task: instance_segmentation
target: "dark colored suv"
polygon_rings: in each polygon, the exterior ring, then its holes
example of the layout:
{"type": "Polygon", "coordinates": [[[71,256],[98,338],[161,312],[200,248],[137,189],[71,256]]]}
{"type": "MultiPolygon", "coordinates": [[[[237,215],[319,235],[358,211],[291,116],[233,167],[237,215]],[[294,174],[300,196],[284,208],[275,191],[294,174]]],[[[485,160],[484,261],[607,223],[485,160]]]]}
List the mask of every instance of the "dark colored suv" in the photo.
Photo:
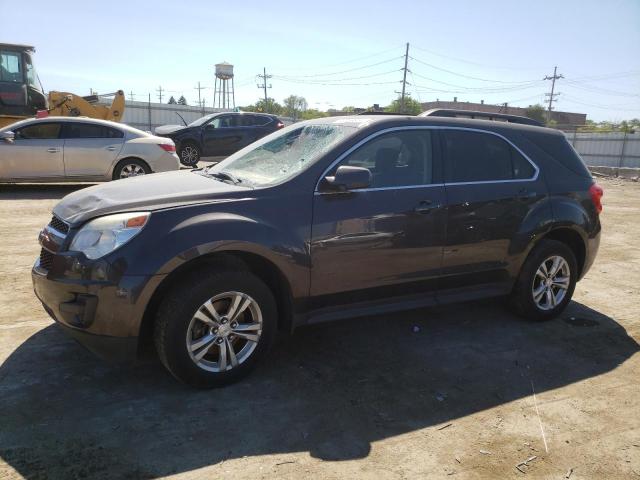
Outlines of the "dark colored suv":
{"type": "Polygon", "coordinates": [[[205,116],[185,126],[163,126],[156,128],[155,135],[171,138],[174,142],[181,163],[187,166],[196,166],[201,156],[227,156],[263,137],[275,131],[284,127],[284,123],[277,117],[269,114],[245,112],[229,113],[217,113],[205,116]]]}
{"type": "Polygon", "coordinates": [[[601,189],[561,132],[534,126],[471,119],[395,116],[322,118],[295,124],[254,143],[213,167],[134,178],[88,188],[69,194],[53,209],[53,218],[40,234],[41,253],[32,270],[35,292],[49,314],[76,339],[101,356],[120,359],[134,358],[142,345],[154,342],[161,361],[176,378],[196,386],[223,385],[244,375],[263,358],[278,331],[289,331],[304,324],[495,296],[507,296],[518,313],[532,320],[547,320],[559,314],[570,301],[576,283],[593,263],[600,240],[601,189]]]}

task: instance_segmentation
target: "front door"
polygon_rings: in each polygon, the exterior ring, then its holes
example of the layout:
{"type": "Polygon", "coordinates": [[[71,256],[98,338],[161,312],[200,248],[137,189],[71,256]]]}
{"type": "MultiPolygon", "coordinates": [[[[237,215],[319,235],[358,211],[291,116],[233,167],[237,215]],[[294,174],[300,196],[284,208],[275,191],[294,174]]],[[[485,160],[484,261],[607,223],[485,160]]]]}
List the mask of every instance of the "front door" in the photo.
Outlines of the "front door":
{"type": "Polygon", "coordinates": [[[546,187],[542,179],[538,178],[537,168],[518,150],[502,137],[494,133],[459,129],[442,129],[441,133],[447,202],[447,238],[444,251],[442,290],[482,286],[509,287],[509,276],[507,270],[512,243],[516,238],[533,207],[546,195],[546,187]]]}
{"type": "Polygon", "coordinates": [[[372,183],[369,188],[337,193],[323,190],[321,181],[314,198],[311,250],[311,294],[318,303],[336,304],[375,300],[414,294],[435,295],[436,280],[441,266],[445,230],[444,191],[433,153],[431,132],[425,129],[390,131],[372,138],[350,153],[326,174],[331,175],[342,165],[366,167],[372,172],[372,183]]]}
{"type": "Polygon", "coordinates": [[[245,145],[244,139],[247,134],[246,129],[241,126],[236,124],[236,116],[232,115],[223,115],[216,117],[203,127],[203,156],[225,156],[235,152],[245,145]]]}
{"type": "Polygon", "coordinates": [[[64,151],[64,160],[67,177],[102,177],[109,176],[113,165],[124,143],[124,133],[114,128],[99,124],[70,121],[63,123],[64,151]]]}
{"type": "Polygon", "coordinates": [[[0,178],[31,179],[47,179],[64,178],[65,172],[63,158],[63,148],[64,140],[60,139],[61,126],[59,122],[35,122],[14,130],[15,138],[12,143],[0,142],[0,178]]]}

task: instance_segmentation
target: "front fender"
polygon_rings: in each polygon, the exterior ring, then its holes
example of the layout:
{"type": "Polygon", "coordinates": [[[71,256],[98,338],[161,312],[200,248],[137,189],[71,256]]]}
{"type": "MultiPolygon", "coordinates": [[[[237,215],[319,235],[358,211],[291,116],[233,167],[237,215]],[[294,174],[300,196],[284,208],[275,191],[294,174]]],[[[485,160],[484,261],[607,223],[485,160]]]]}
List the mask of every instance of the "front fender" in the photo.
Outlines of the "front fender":
{"type": "MultiPolygon", "coordinates": [[[[253,218],[234,212],[208,211],[207,206],[192,206],[187,209],[180,208],[162,212],[162,215],[152,215],[150,223],[139,236],[131,242],[131,248],[127,248],[127,255],[115,260],[112,265],[131,275],[168,274],[187,263],[215,253],[235,251],[255,254],[267,260],[276,266],[291,283],[293,297],[308,295],[309,277],[309,258],[305,238],[309,234],[306,228],[281,228],[264,218],[253,218]]],[[[286,221],[291,222],[290,216],[286,221]]]]}

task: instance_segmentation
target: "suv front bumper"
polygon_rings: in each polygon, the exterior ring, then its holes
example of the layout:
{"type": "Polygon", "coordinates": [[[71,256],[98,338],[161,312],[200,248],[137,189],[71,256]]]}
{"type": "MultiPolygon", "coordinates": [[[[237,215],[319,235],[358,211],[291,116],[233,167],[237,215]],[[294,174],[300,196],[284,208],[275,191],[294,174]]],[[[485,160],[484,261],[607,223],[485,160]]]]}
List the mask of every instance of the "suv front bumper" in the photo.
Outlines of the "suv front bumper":
{"type": "MultiPolygon", "coordinates": [[[[42,269],[37,261],[32,270],[32,279],[35,293],[49,315],[72,337],[93,353],[106,360],[116,362],[128,362],[136,359],[141,322],[147,305],[154,291],[165,276],[161,275],[135,276],[121,276],[115,281],[106,281],[87,280],[66,272],[54,276],[48,271],[42,269]]],[[[62,257],[61,261],[67,260],[62,257]]]]}

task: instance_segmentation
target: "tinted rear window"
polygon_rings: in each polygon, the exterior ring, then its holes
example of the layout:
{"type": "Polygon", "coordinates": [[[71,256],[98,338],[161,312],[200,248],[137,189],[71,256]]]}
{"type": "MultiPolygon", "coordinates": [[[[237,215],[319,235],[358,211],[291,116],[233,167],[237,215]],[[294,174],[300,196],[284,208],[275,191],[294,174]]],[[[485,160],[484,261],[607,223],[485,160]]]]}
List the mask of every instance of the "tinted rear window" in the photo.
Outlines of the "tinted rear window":
{"type": "Polygon", "coordinates": [[[125,135],[120,131],[106,126],[95,124],[89,124],[70,122],[65,124],[65,138],[71,139],[92,138],[121,138],[125,135]]]}
{"type": "Polygon", "coordinates": [[[526,159],[511,145],[498,136],[486,133],[460,130],[445,130],[441,133],[444,140],[446,163],[445,167],[446,181],[451,183],[466,182],[497,181],[519,179],[528,179],[534,176],[535,170],[531,163],[526,159]]]}
{"type": "Polygon", "coordinates": [[[583,177],[592,178],[588,169],[579,155],[568,141],[564,135],[554,135],[528,131],[522,133],[526,138],[534,143],[539,148],[548,154],[568,169],[583,177]]]}

